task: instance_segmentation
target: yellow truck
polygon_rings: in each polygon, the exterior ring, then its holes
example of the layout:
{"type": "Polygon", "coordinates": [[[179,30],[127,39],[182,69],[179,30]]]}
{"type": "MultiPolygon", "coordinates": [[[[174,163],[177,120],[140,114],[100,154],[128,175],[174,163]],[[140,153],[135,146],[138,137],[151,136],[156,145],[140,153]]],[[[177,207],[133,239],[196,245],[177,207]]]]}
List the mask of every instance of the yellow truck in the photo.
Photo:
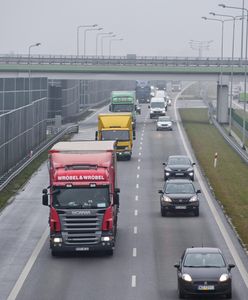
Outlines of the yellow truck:
{"type": "Polygon", "coordinates": [[[117,159],[126,159],[130,160],[131,158],[132,152],[133,140],[135,140],[135,134],[133,130],[132,121],[132,113],[111,113],[107,114],[98,114],[98,130],[96,133],[96,140],[117,140],[117,159]]]}

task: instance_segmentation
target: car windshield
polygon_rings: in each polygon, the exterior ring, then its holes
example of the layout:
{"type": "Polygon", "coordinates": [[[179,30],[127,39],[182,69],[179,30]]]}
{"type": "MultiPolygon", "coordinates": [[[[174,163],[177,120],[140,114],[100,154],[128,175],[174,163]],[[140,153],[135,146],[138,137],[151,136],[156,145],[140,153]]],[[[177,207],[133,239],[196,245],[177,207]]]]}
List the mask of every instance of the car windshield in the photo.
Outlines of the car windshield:
{"type": "Polygon", "coordinates": [[[112,104],[112,111],[115,112],[132,112],[134,109],[134,105],[132,104],[112,104]]]}
{"type": "Polygon", "coordinates": [[[125,141],[129,140],[129,131],[127,130],[106,130],[102,131],[102,140],[112,140],[125,141]]]}
{"type": "Polygon", "coordinates": [[[188,165],[190,164],[190,160],[186,157],[172,157],[174,158],[169,158],[168,163],[170,165],[188,165]]]}
{"type": "Polygon", "coordinates": [[[184,267],[214,267],[218,268],[225,267],[225,263],[223,258],[221,254],[219,253],[190,253],[186,255],[184,262],[184,267]]]}
{"type": "Polygon", "coordinates": [[[166,185],[165,189],[165,193],[168,194],[191,194],[195,193],[195,191],[194,187],[192,183],[174,183],[168,182],[166,185]]]}
{"type": "Polygon", "coordinates": [[[171,121],[171,118],[168,116],[162,116],[164,117],[159,117],[158,120],[158,122],[162,122],[171,121]]]}
{"type": "Polygon", "coordinates": [[[74,187],[72,188],[56,187],[56,190],[54,190],[52,202],[54,207],[59,208],[88,208],[86,209],[93,208],[105,208],[109,206],[110,200],[109,191],[108,187],[97,187],[92,188],[88,187],[74,187]]]}
{"type": "Polygon", "coordinates": [[[165,107],[165,103],[163,102],[151,102],[150,106],[152,107],[150,108],[164,108],[165,107]]]}

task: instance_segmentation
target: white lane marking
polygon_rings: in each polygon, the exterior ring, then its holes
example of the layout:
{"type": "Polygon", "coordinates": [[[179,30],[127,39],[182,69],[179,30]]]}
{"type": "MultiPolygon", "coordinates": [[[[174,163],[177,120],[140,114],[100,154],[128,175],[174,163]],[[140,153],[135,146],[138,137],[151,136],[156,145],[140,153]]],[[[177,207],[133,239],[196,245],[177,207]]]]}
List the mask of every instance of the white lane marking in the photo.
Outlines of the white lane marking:
{"type": "Polygon", "coordinates": [[[141,161],[140,157],[138,160],[139,164],[141,161]]]}
{"type": "Polygon", "coordinates": [[[139,179],[140,175],[138,173],[137,175],[137,179],[139,179]]]}
{"type": "Polygon", "coordinates": [[[133,257],[136,257],[137,255],[137,248],[133,248],[133,257]]]}
{"type": "Polygon", "coordinates": [[[137,170],[140,170],[140,166],[137,166],[137,170]]]}
{"type": "Polygon", "coordinates": [[[141,141],[143,141],[143,137],[141,137],[141,141]]]}
{"type": "Polygon", "coordinates": [[[141,156],[141,152],[139,152],[139,156],[141,156]]]}
{"type": "Polygon", "coordinates": [[[140,145],[139,150],[142,150],[142,146],[141,147],[140,145]]]}
{"type": "Polygon", "coordinates": [[[137,226],[135,226],[134,229],[134,234],[137,234],[138,230],[137,226]]]}
{"type": "Polygon", "coordinates": [[[8,300],[15,300],[24,283],[34,264],[38,256],[48,237],[49,233],[49,228],[47,228],[42,235],[35,248],[32,253],[23,270],[15,284],[12,290],[7,299],[8,300]]]}
{"type": "Polygon", "coordinates": [[[139,189],[139,184],[136,184],[136,189],[139,189]]]}
{"type": "Polygon", "coordinates": [[[132,287],[136,287],[136,275],[132,275],[131,285],[132,287]]]}
{"type": "Polygon", "coordinates": [[[144,143],[141,141],[140,144],[141,145],[144,143]]]}
{"type": "MultiPolygon", "coordinates": [[[[234,260],[236,265],[239,270],[240,274],[243,279],[245,284],[248,289],[248,274],[244,265],[226,229],[220,217],[218,212],[213,203],[210,195],[206,187],[204,182],[201,177],[198,169],[196,166],[196,175],[199,181],[199,184],[207,201],[209,207],[217,225],[218,225],[220,231],[225,241],[234,260]]],[[[181,126],[182,126],[179,122],[178,113],[176,109],[176,103],[178,98],[180,94],[178,94],[178,95],[175,99],[174,105],[175,117],[177,124],[178,130],[182,140],[185,149],[188,156],[192,159],[192,157],[190,151],[187,146],[186,141],[183,135],[181,126]]]]}
{"type": "Polygon", "coordinates": [[[137,216],[138,216],[138,210],[136,210],[138,209],[134,210],[134,215],[137,216]]]}
{"type": "Polygon", "coordinates": [[[135,201],[138,201],[138,195],[135,196],[135,201]]]}

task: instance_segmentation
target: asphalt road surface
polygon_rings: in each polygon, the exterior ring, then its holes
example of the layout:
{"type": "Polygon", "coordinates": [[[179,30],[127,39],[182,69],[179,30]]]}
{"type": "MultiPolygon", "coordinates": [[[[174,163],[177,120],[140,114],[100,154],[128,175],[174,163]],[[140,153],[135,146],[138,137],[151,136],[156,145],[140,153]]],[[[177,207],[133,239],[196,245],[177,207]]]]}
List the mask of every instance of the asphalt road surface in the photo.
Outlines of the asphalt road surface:
{"type": "MultiPolygon", "coordinates": [[[[120,190],[120,210],[116,248],[113,256],[77,254],[60,257],[52,257],[50,252],[48,238],[48,208],[41,205],[41,190],[48,185],[48,174],[46,163],[35,173],[30,181],[17,195],[14,200],[0,215],[0,300],[52,300],[56,299],[63,300],[79,299],[84,300],[143,300],[178,299],[177,288],[176,270],[173,266],[179,259],[184,249],[193,246],[208,246],[219,247],[224,253],[229,263],[239,263],[233,271],[233,299],[242,300],[248,300],[247,276],[248,259],[217,203],[209,196],[205,197],[209,189],[198,171],[195,185],[204,191],[200,196],[200,216],[196,217],[189,215],[170,216],[165,218],[161,218],[158,191],[163,185],[163,169],[162,164],[169,155],[188,153],[184,145],[189,146],[187,141],[182,141],[183,132],[179,129],[176,122],[172,132],[156,132],[155,120],[150,120],[147,105],[142,105],[142,113],[137,119],[137,130],[133,154],[131,161],[118,161],[118,177],[120,190]]],[[[95,139],[96,120],[96,114],[81,124],[79,133],[73,139],[95,139]]],[[[177,120],[172,106],[167,113],[177,120]]]]}

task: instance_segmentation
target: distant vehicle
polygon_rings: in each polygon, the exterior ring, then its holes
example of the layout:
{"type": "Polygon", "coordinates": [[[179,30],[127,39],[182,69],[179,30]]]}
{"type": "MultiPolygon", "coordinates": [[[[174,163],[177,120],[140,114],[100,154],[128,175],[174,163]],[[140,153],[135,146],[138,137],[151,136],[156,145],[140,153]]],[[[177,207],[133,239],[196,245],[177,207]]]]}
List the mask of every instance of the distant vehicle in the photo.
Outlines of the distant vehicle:
{"type": "Polygon", "coordinates": [[[168,96],[166,96],[167,102],[167,106],[171,106],[172,105],[172,101],[170,97],[168,96]]]}
{"type": "Polygon", "coordinates": [[[156,98],[163,98],[165,102],[165,107],[167,111],[168,101],[168,96],[166,90],[156,90],[155,95],[156,98]]]}
{"type": "Polygon", "coordinates": [[[180,81],[172,81],[171,86],[171,90],[174,92],[180,92],[182,88],[181,83],[180,81]]]}
{"type": "Polygon", "coordinates": [[[159,190],[160,196],[160,200],[161,214],[164,218],[169,212],[173,213],[182,212],[193,212],[194,216],[199,216],[199,203],[198,194],[202,192],[200,190],[196,190],[194,186],[192,181],[188,179],[170,179],[165,182],[163,190],[159,190]]]}
{"type": "Polygon", "coordinates": [[[178,295],[180,299],[187,297],[185,296],[202,295],[206,296],[211,295],[220,296],[225,295],[227,299],[232,299],[232,280],[231,269],[236,266],[233,264],[227,264],[225,259],[220,249],[218,248],[198,247],[192,248],[187,248],[183,253],[178,264],[175,264],[174,267],[177,268],[178,288],[178,295]]]}
{"type": "Polygon", "coordinates": [[[196,163],[192,163],[189,157],[184,155],[172,155],[174,156],[169,156],[167,162],[163,163],[164,167],[165,165],[164,172],[164,180],[166,180],[170,178],[188,178],[194,181],[194,171],[193,167],[196,163]]]}
{"type": "Polygon", "coordinates": [[[162,116],[158,117],[158,119],[156,123],[156,129],[157,131],[162,130],[168,130],[172,131],[173,129],[173,122],[170,116],[162,116]]]}
{"type": "Polygon", "coordinates": [[[150,109],[150,119],[154,118],[152,117],[165,116],[166,114],[166,105],[164,99],[165,98],[161,98],[153,97],[152,99],[151,97],[150,105],[148,106],[150,109]]]}
{"type": "Polygon", "coordinates": [[[136,80],[136,87],[135,89],[136,93],[136,97],[140,104],[141,103],[146,103],[150,102],[151,92],[151,87],[149,81],[136,80]]]}

